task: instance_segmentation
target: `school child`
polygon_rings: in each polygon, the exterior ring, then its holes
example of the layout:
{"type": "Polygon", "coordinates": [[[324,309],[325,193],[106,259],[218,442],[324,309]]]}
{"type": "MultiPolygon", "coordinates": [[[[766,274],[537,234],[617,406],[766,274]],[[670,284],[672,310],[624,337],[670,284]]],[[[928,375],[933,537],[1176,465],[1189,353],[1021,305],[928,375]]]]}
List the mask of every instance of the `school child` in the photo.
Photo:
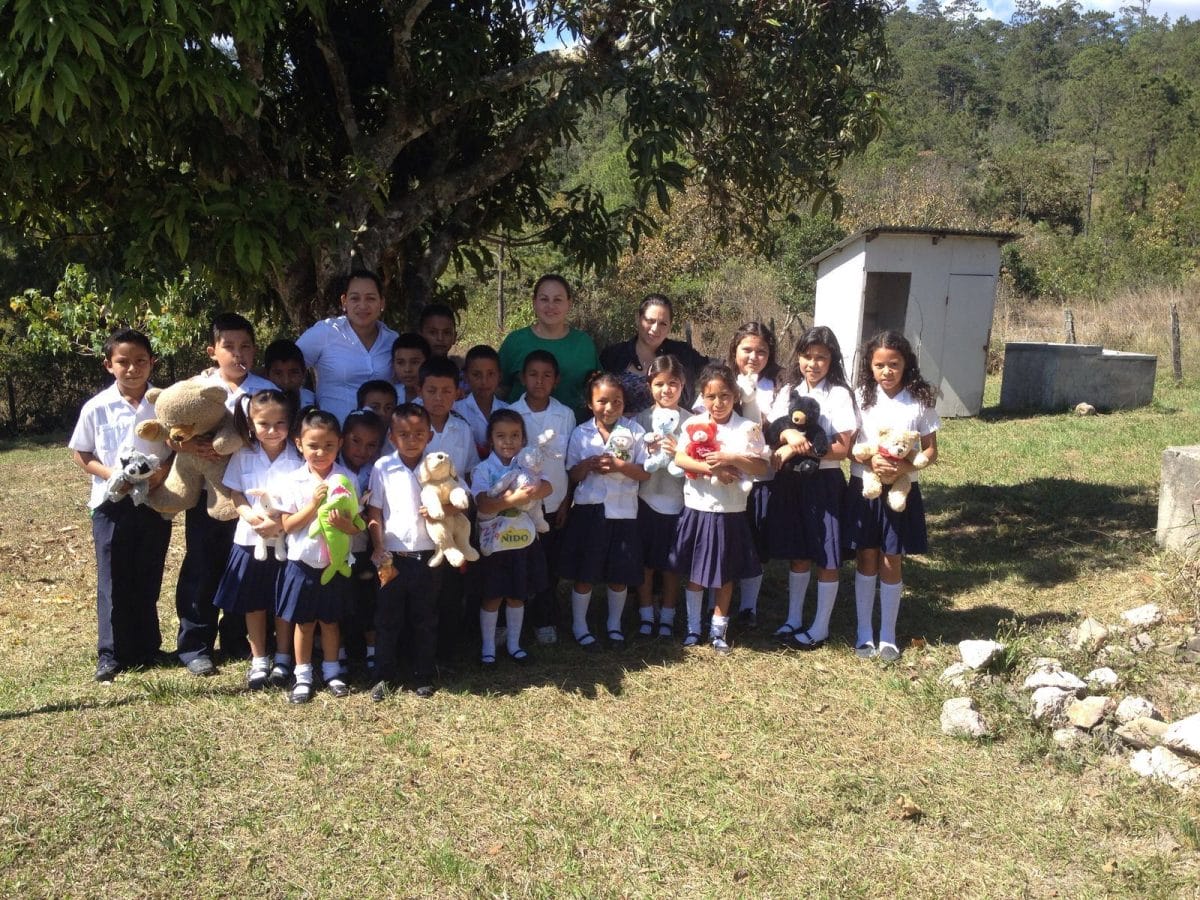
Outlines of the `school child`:
{"type": "MultiPolygon", "coordinates": [[[[375,643],[374,616],[379,584],[377,570],[372,562],[369,534],[364,530],[351,539],[352,566],[348,615],[342,624],[343,652],[362,665],[368,678],[373,680],[375,664],[375,643]]],[[[346,417],[342,427],[343,441],[340,461],[345,468],[354,474],[360,503],[365,507],[369,502],[370,476],[374,463],[379,457],[386,438],[386,420],[368,408],[355,410],[346,417]]]]}
{"type": "Polygon", "coordinates": [[[396,390],[394,385],[386,381],[374,379],[365,382],[357,388],[356,399],[356,410],[368,410],[373,412],[384,422],[389,421],[397,402],[396,390]]]}
{"type": "MultiPolygon", "coordinates": [[[[417,333],[428,342],[431,357],[449,357],[450,351],[457,340],[457,321],[454,311],[447,305],[440,303],[431,303],[423,307],[418,315],[417,333]]],[[[457,366],[462,360],[453,359],[457,366]]]]}
{"type": "Polygon", "coordinates": [[[490,666],[496,663],[496,634],[500,605],[506,605],[506,647],[509,657],[520,665],[530,660],[520,641],[527,597],[546,588],[545,558],[531,519],[521,514],[521,507],[530,503],[539,503],[553,491],[549,481],[540,480],[537,484],[511,488],[494,498],[488,493],[509,470],[515,456],[526,444],[527,438],[523,418],[514,410],[500,409],[491,415],[488,425],[488,441],[493,450],[473,471],[471,479],[481,534],[489,534],[491,525],[504,525],[495,530],[524,541],[519,545],[500,540],[479,562],[482,602],[479,616],[482,639],[481,664],[490,666]]]}
{"type": "Polygon", "coordinates": [[[429,343],[418,334],[409,332],[399,334],[392,345],[392,369],[397,403],[414,402],[419,398],[419,373],[421,366],[432,356],[429,343]]]}
{"type": "Polygon", "coordinates": [[[155,359],[149,338],[133,329],[123,328],[112,333],[103,345],[103,365],[115,382],[85,402],[68,444],[75,463],[92,477],[88,503],[97,565],[97,663],[94,678],[97,682],[111,682],[123,668],[153,664],[161,642],[157,606],[171,530],[170,522],[146,504],[136,505],[128,495],[116,501],[108,500],[106,483],[117,463],[119,452],[127,446],[158,456],[162,462],[149,481],[152,488],[162,481],[169,468],[170,453],[163,444],[144,442],[133,433],[138,422],[155,418],[154,407],[144,400],[155,359]]]}
{"type": "Polygon", "coordinates": [[[642,466],[645,456],[642,428],[634,421],[622,418],[625,394],[618,378],[611,373],[593,372],[584,383],[584,395],[594,416],[573,430],[565,456],[570,480],[575,486],[574,503],[563,535],[559,569],[562,576],[574,582],[571,600],[574,638],[584,650],[598,649],[597,638],[588,630],[587,613],[594,582],[608,582],[607,639],[614,650],[626,646],[621,621],[629,585],[638,586],[643,576],[637,521],[637,484],[650,478],[642,466]],[[608,441],[617,427],[627,429],[633,442],[628,451],[610,452],[608,441]]]}
{"type": "Polygon", "coordinates": [[[680,576],[687,579],[686,594],[688,632],[683,645],[696,646],[701,640],[701,608],[704,588],[716,588],[715,607],[710,626],[710,643],[715,652],[727,655],[731,649],[727,634],[733,580],[761,577],[762,566],[753,543],[746,507],[751,490],[746,478],[762,477],[769,468],[762,430],[758,422],[741,417],[733,410],[739,394],[737,379],[729,367],[713,363],[703,370],[696,385],[707,413],[690,418],[687,422],[710,421],[716,424],[716,443],[720,446],[702,461],[691,458],[682,445],[676,452],[676,464],[697,477],[684,479],[684,508],[679,521],[671,563],[680,576]]]}
{"type": "MultiPolygon", "coordinates": [[[[248,650],[244,617],[228,611],[219,612],[212,600],[224,571],[233,543],[236,521],[218,521],[208,515],[206,494],[202,491],[197,504],[185,513],[185,551],[176,586],[176,608],[179,624],[176,653],[191,675],[208,676],[216,673],[213,656],[218,637],[225,656],[244,659],[248,650]]],[[[241,398],[276,386],[252,372],[256,347],[253,326],[242,315],[222,312],[213,319],[211,327],[212,342],[206,350],[215,367],[195,379],[224,388],[228,395],[226,405],[232,413],[241,398]]],[[[176,452],[212,454],[211,437],[198,436],[182,444],[168,442],[176,452]]]]}
{"type": "MultiPolygon", "coordinates": [[[[314,675],[312,661],[315,633],[319,625],[325,656],[322,663],[323,679],[331,694],[339,698],[349,695],[349,688],[342,675],[336,649],[340,646],[339,621],[345,617],[348,601],[348,578],[336,574],[325,584],[321,583],[324,567],[331,562],[329,545],[321,535],[309,536],[309,529],[327,496],[333,475],[342,475],[354,483],[354,476],[337,461],[342,443],[340,425],[332,413],[311,409],[298,423],[296,443],[305,463],[275,481],[278,505],[283,512],[282,523],[288,538],[288,553],[276,615],[294,625],[295,681],[288,699],[293,704],[307,703],[312,699],[314,675]]],[[[328,515],[329,524],[352,537],[361,530],[347,513],[335,510],[328,515]]]]}
{"type": "Polygon", "coordinates": [[[292,395],[273,389],[258,392],[240,402],[234,413],[238,429],[249,443],[230,458],[223,481],[230,489],[238,514],[232,548],[213,601],[215,606],[225,612],[244,615],[251,651],[251,664],[246,678],[249,690],[261,690],[272,680],[281,687],[290,679],[292,664],[292,633],[286,620],[275,621],[276,652],[273,666],[267,643],[267,619],[273,617],[282,586],[283,566],[271,549],[263,560],[256,559],[254,549],[258,538],[269,539],[283,536],[282,521],[265,510],[262,499],[248,492],[266,491],[269,499],[271,482],[304,464],[303,460],[290,438],[294,412],[292,395]]]}
{"type": "MultiPolygon", "coordinates": [[[[923,505],[915,467],[907,460],[888,461],[876,456],[869,465],[885,483],[906,472],[913,481],[904,511],[897,513],[888,506],[886,489],[878,499],[866,500],[862,495],[864,464],[852,460],[847,510],[843,525],[844,545],[856,552],[855,596],[857,615],[856,656],[894,662],[901,655],[895,632],[903,586],[902,561],[905,554],[927,552],[927,535],[923,505]],[[880,617],[879,640],[875,642],[873,627],[874,594],[877,577],[879,581],[880,617]]],[[[921,436],[921,450],[930,464],[938,457],[937,438],[941,420],[935,409],[937,390],[922,377],[913,348],[902,334],[888,330],[875,335],[862,349],[856,383],[861,425],[858,442],[876,442],[881,426],[917,431],[921,436]]]]}
{"type": "Polygon", "coordinates": [[[477,345],[468,350],[465,361],[465,375],[469,391],[467,395],[454,403],[453,408],[470,426],[479,459],[485,459],[491,451],[487,441],[488,423],[493,412],[508,406],[496,396],[500,378],[499,357],[494,348],[486,345],[477,345]]]}
{"type": "MultiPolygon", "coordinates": [[[[672,474],[665,468],[660,468],[638,487],[638,523],[645,570],[642,582],[638,589],[640,637],[670,637],[673,633],[678,590],[678,576],[670,565],[670,558],[683,505],[683,479],[672,474]],[[653,597],[653,584],[656,571],[661,575],[660,613],[656,633],[653,597]]],[[[648,455],[661,448],[673,461],[685,416],[678,404],[686,385],[686,373],[678,358],[669,354],[656,357],[647,367],[646,378],[653,405],[639,413],[636,420],[646,433],[648,455]],[[662,448],[657,446],[652,424],[655,409],[675,410],[680,418],[673,433],[661,438],[662,448]]]]}
{"type": "Polygon", "coordinates": [[[449,568],[445,565],[432,569],[427,565],[435,550],[423,519],[417,471],[433,433],[426,408],[406,402],[395,409],[390,425],[390,439],[395,451],[378,459],[372,468],[367,518],[376,567],[390,575],[378,592],[375,617],[377,682],[370,693],[372,702],[381,702],[400,685],[402,643],[405,675],[421,698],[432,697],[438,622],[437,600],[442,573],[449,568]]]}
{"type": "Polygon", "coordinates": [[[546,557],[547,573],[547,587],[534,595],[529,604],[529,613],[538,643],[555,644],[557,640],[558,607],[557,588],[559,580],[558,562],[561,551],[561,540],[571,503],[570,488],[565,459],[568,442],[576,426],[576,417],[571,409],[552,395],[559,382],[559,370],[556,358],[550,351],[538,349],[529,352],[524,359],[520,375],[525,394],[510,406],[523,417],[527,436],[534,440],[548,429],[556,434],[544,465],[544,477],[551,483],[552,491],[543,501],[544,514],[551,529],[538,537],[546,557]]]}
{"type": "Polygon", "coordinates": [[[304,386],[306,367],[303,353],[293,341],[281,339],[270,343],[264,352],[264,372],[267,379],[285,393],[291,395],[294,408],[298,410],[305,409],[316,404],[315,393],[304,386]]]}
{"type": "MultiPolygon", "coordinates": [[[[768,510],[768,548],[771,558],[789,560],[787,620],[774,632],[778,641],[799,650],[815,650],[828,639],[830,619],[838,591],[838,571],[841,561],[841,512],[845,497],[845,481],[840,462],[846,458],[858,427],[856,410],[846,379],[840,347],[833,331],[824,325],[808,329],[797,342],[790,367],[782,377],[782,387],[767,418],[769,422],[788,416],[792,391],[814,399],[820,408],[819,426],[830,439],[830,449],[820,460],[819,469],[808,477],[789,470],[778,470],[772,484],[768,510]],[[817,572],[817,609],[811,625],[803,627],[804,600],[814,564],[817,572]]],[[[811,455],[811,445],[800,429],[786,429],[773,455],[777,469],[794,457],[811,455]]]]}

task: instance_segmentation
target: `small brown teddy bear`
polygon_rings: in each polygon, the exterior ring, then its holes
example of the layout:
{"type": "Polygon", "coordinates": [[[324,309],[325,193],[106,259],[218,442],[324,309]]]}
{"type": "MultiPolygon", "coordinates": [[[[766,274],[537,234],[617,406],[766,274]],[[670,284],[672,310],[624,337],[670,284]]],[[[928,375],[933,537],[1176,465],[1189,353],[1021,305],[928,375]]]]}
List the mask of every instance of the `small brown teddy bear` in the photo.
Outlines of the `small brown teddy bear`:
{"type": "MultiPolygon", "coordinates": [[[[854,458],[865,466],[863,477],[863,498],[876,499],[882,494],[884,483],[871,467],[872,462],[877,456],[889,461],[908,460],[916,470],[928,466],[929,459],[920,448],[922,442],[917,431],[895,429],[885,426],[880,428],[878,444],[862,443],[854,445],[852,453],[854,458]]],[[[905,509],[912,482],[910,476],[906,473],[898,476],[889,486],[887,497],[888,506],[897,513],[905,509]]]]}
{"type": "Polygon", "coordinates": [[[137,435],[146,440],[183,442],[202,435],[211,436],[214,450],[223,458],[212,462],[192,453],[176,453],[166,479],[149,494],[148,504],[168,518],[195,506],[202,488],[207,488],[207,506],[210,517],[223,521],[235,519],[237,515],[230,491],[223,483],[228,457],[245,445],[225,404],[228,395],[224,387],[186,379],[163,390],[153,389],[147,392],[146,399],[154,406],[156,418],[137,425],[137,435]]]}
{"type": "Polygon", "coordinates": [[[464,512],[469,506],[468,494],[459,483],[453,462],[448,453],[436,451],[427,454],[420,464],[417,475],[421,485],[420,500],[427,513],[426,529],[437,551],[429,561],[429,567],[437,567],[443,560],[453,567],[459,567],[466,561],[479,560],[479,552],[469,544],[470,524],[464,512]]]}

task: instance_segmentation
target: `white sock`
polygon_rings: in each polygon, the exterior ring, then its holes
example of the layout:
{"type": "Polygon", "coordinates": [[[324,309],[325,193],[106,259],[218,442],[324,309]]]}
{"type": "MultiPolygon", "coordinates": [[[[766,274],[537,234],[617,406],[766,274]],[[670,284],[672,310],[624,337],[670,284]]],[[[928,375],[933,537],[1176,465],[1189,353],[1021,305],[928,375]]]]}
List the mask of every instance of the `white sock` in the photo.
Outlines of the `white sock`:
{"type": "Polygon", "coordinates": [[[589,633],[589,629],[587,625],[587,614],[591,593],[582,594],[572,590],[571,599],[574,638],[578,639],[589,633]]]}
{"type": "Polygon", "coordinates": [[[609,587],[607,592],[608,612],[606,629],[610,632],[620,632],[622,616],[627,597],[627,590],[616,591],[609,587]]]}
{"type": "Polygon", "coordinates": [[[344,662],[348,660],[348,655],[346,649],[344,645],[342,645],[339,650],[338,657],[338,662],[344,662]]]}
{"type": "Polygon", "coordinates": [[[340,677],[342,671],[340,663],[336,660],[322,662],[322,672],[323,680],[327,683],[340,677]]]}
{"type": "Polygon", "coordinates": [[[497,623],[499,614],[498,610],[489,612],[481,607],[479,616],[482,639],[481,655],[495,657],[495,643],[497,623]]]}
{"type": "Polygon", "coordinates": [[[518,607],[508,606],[506,610],[507,623],[506,646],[507,650],[510,655],[521,649],[520,641],[525,608],[523,605],[518,607]]]}
{"type": "Polygon", "coordinates": [[[704,613],[710,615],[712,612],[716,605],[716,598],[717,588],[708,588],[705,595],[704,613]]]}
{"type": "Polygon", "coordinates": [[[875,588],[877,576],[867,576],[856,573],[855,582],[855,597],[857,616],[857,629],[856,646],[861,646],[865,644],[874,644],[873,616],[875,588]]]}
{"type": "Polygon", "coordinates": [[[639,607],[639,616],[642,623],[654,623],[654,608],[652,604],[651,606],[639,607]]]}
{"type": "Polygon", "coordinates": [[[660,616],[659,620],[661,625],[673,626],[675,619],[675,615],[676,611],[674,607],[670,608],[663,607],[660,611],[660,616]]]}
{"type": "Polygon", "coordinates": [[[812,571],[796,572],[789,571],[788,578],[788,614],[785,624],[794,630],[799,630],[802,624],[805,598],[812,571]]]}
{"type": "Polygon", "coordinates": [[[262,671],[266,671],[270,669],[271,665],[271,658],[268,656],[253,656],[251,664],[251,670],[262,671]]]}
{"type": "Polygon", "coordinates": [[[695,591],[684,589],[687,612],[687,625],[689,633],[700,634],[701,630],[703,595],[703,590],[695,591]]]}
{"type": "Polygon", "coordinates": [[[365,654],[368,661],[374,659],[376,651],[375,645],[371,644],[367,644],[365,654]]]}
{"type": "Polygon", "coordinates": [[[711,623],[710,630],[710,638],[714,639],[724,639],[726,635],[728,626],[729,618],[718,614],[714,613],[711,623]]]}
{"type": "Polygon", "coordinates": [[[760,575],[755,577],[740,579],[740,602],[739,611],[756,611],[758,599],[764,577],[760,575]]]}
{"type": "Polygon", "coordinates": [[[839,582],[835,580],[830,582],[817,581],[817,607],[813,622],[807,631],[814,642],[828,639],[830,624],[830,620],[839,588],[839,582]]]}
{"type": "Polygon", "coordinates": [[[903,582],[899,582],[895,584],[880,583],[880,604],[881,612],[880,635],[880,642],[897,646],[896,635],[896,625],[900,606],[903,582]]]}
{"type": "Polygon", "coordinates": [[[297,684],[306,683],[311,685],[313,680],[313,667],[311,663],[309,664],[300,664],[295,666],[294,675],[297,684]]]}
{"type": "Polygon", "coordinates": [[[277,652],[274,657],[274,664],[289,667],[293,666],[293,657],[289,654],[277,652]]]}

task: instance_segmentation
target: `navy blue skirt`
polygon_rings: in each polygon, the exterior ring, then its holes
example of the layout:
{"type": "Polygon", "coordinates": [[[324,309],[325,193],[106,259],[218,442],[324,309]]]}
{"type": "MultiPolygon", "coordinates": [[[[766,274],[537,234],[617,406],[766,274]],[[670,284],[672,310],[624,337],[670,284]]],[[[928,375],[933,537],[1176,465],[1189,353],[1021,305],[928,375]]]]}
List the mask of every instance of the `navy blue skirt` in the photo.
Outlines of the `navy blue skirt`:
{"type": "Polygon", "coordinates": [[[924,510],[919,484],[912,485],[904,512],[896,513],[886,503],[886,489],[878,499],[868,500],[862,497],[862,477],[851,477],[847,490],[845,510],[842,517],[843,544],[848,551],[863,549],[880,549],[885,555],[922,554],[927,552],[927,535],[924,510]]]}
{"type": "Polygon", "coordinates": [[[762,566],[753,544],[748,515],[744,512],[706,512],[685,508],[680,517],[670,568],[689,582],[705,587],[715,587],[744,578],[755,577],[762,574],[762,566]]]}
{"type": "Polygon", "coordinates": [[[347,599],[349,579],[341,575],[335,575],[328,584],[322,585],[320,581],[323,569],[313,567],[301,562],[290,560],[284,566],[283,583],[275,614],[294,624],[305,624],[311,622],[337,622],[345,618],[349,610],[347,599]]]}
{"type": "Polygon", "coordinates": [[[572,505],[563,533],[559,562],[559,578],[586,584],[623,584],[630,587],[640,585],[643,579],[643,569],[637,519],[609,519],[605,517],[603,504],[572,505]]]}
{"type": "Polygon", "coordinates": [[[640,499],[637,519],[644,567],[656,571],[672,570],[670,559],[675,544],[680,514],[664,514],[657,511],[640,499]]]}
{"type": "Polygon", "coordinates": [[[284,564],[275,559],[273,551],[269,552],[267,561],[259,561],[254,558],[252,549],[235,543],[232,547],[223,573],[213,600],[213,606],[231,613],[243,613],[274,610],[281,592],[284,564]]]}
{"type": "Polygon", "coordinates": [[[482,597],[486,600],[500,598],[524,600],[548,587],[546,555],[540,537],[524,548],[499,551],[480,558],[478,565],[480,582],[482,586],[482,597]]]}
{"type": "Polygon", "coordinates": [[[767,541],[770,558],[785,560],[809,560],[820,568],[833,569],[840,567],[842,559],[842,540],[840,522],[846,491],[845,478],[840,468],[820,469],[809,477],[793,472],[781,472],[776,475],[770,495],[768,514],[767,541]]]}
{"type": "Polygon", "coordinates": [[[773,480],[767,481],[755,481],[748,496],[746,512],[754,549],[760,563],[765,563],[770,557],[768,543],[770,498],[773,487],[773,480]]]}

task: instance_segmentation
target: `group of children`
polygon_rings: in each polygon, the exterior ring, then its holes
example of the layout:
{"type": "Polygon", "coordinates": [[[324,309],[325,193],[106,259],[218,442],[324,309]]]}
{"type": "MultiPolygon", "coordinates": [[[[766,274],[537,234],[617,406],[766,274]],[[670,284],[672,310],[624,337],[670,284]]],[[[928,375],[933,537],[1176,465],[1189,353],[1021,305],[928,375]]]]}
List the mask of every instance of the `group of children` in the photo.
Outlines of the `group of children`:
{"type": "MultiPolygon", "coordinates": [[[[554,353],[534,348],[522,360],[520,397],[510,405],[499,399],[500,357],[490,346],[471,347],[461,368],[446,354],[454,342],[453,313],[439,306],[420,324],[450,332],[434,342],[415,332],[394,337],[391,380],[369,379],[356,388],[356,408],[342,419],[314,406],[304,387],[305,357],[297,345],[281,340],[266,348],[264,378],[253,374],[255,343],[251,323],[232,313],[214,319],[209,353],[215,367],[198,377],[222,386],[246,446],[229,459],[224,480],[238,511],[234,523],[209,518],[204,499],[186,513],[184,559],[177,588],[178,656],[194,675],[211,674],[217,636],[227,657],[250,657],[249,688],[284,687],[294,704],[313,697],[319,645],[320,680],[334,697],[349,694],[349,662],[360,666],[378,702],[405,682],[421,696],[433,695],[436,668],[449,663],[477,606],[481,665],[495,666],[502,613],[506,656],[519,665],[531,659],[522,642],[526,605],[539,643],[558,639],[557,581],[570,581],[570,628],[577,646],[592,652],[602,646],[587,616],[594,585],[608,588],[603,637],[612,648],[625,645],[623,617],[629,587],[637,588],[639,637],[673,636],[680,583],[686,605],[685,647],[705,642],[705,591],[712,601],[706,640],[717,653],[729,654],[733,588],[740,587],[739,624],[755,626],[763,561],[788,560],[788,615],[775,637],[797,650],[815,650],[827,641],[843,552],[856,553],[857,655],[895,660],[903,555],[927,549],[919,485],[914,483],[903,513],[862,495],[863,463],[853,461],[848,485],[841,467],[856,440],[874,441],[883,425],[917,430],[927,459],[937,458],[935,396],[904,336],[886,331],[863,346],[855,393],[849,387],[836,337],[827,327],[808,329],[782,372],[770,329],[752,322],[736,331],[726,361],[710,363],[692,385],[675,356],[658,356],[645,372],[653,407],[626,418],[624,388],[616,374],[595,372],[583,382],[584,420],[553,396],[561,371],[554,353]],[[420,467],[431,452],[451,458],[483,557],[460,568],[428,565],[437,550],[426,524],[440,515],[421,500],[420,467]],[[801,428],[784,428],[770,447],[763,426],[786,416],[793,391],[816,400],[830,446],[812,475],[780,468],[792,457],[813,454],[801,428]],[[541,449],[541,476],[514,481],[515,462],[524,447],[541,449]],[[688,425],[706,422],[714,432],[704,454],[688,452],[688,425]],[[813,566],[817,574],[817,612],[805,622],[804,600],[813,566]],[[673,410],[679,423],[668,435],[654,428],[655,410],[673,410]],[[327,574],[352,554],[350,577],[327,574]],[[283,538],[286,560],[262,549],[283,538]],[[877,578],[881,612],[878,633],[873,626],[877,578]],[[647,458],[665,454],[672,464],[647,467],[647,458]],[[352,502],[328,503],[348,492],[352,502]]],[[[86,403],[70,442],[76,462],[92,476],[91,511],[98,569],[98,681],[111,680],[121,669],[153,662],[160,643],[156,606],[171,526],[148,506],[106,497],[104,486],[138,422],[154,416],[145,398],[154,357],[148,338],[124,328],[106,342],[104,364],[116,382],[86,403]]],[[[209,438],[149,448],[163,461],[150,486],[164,478],[172,453],[213,454],[209,438]]],[[[885,482],[914,471],[911,463],[877,457],[868,464],[885,482]]]]}

